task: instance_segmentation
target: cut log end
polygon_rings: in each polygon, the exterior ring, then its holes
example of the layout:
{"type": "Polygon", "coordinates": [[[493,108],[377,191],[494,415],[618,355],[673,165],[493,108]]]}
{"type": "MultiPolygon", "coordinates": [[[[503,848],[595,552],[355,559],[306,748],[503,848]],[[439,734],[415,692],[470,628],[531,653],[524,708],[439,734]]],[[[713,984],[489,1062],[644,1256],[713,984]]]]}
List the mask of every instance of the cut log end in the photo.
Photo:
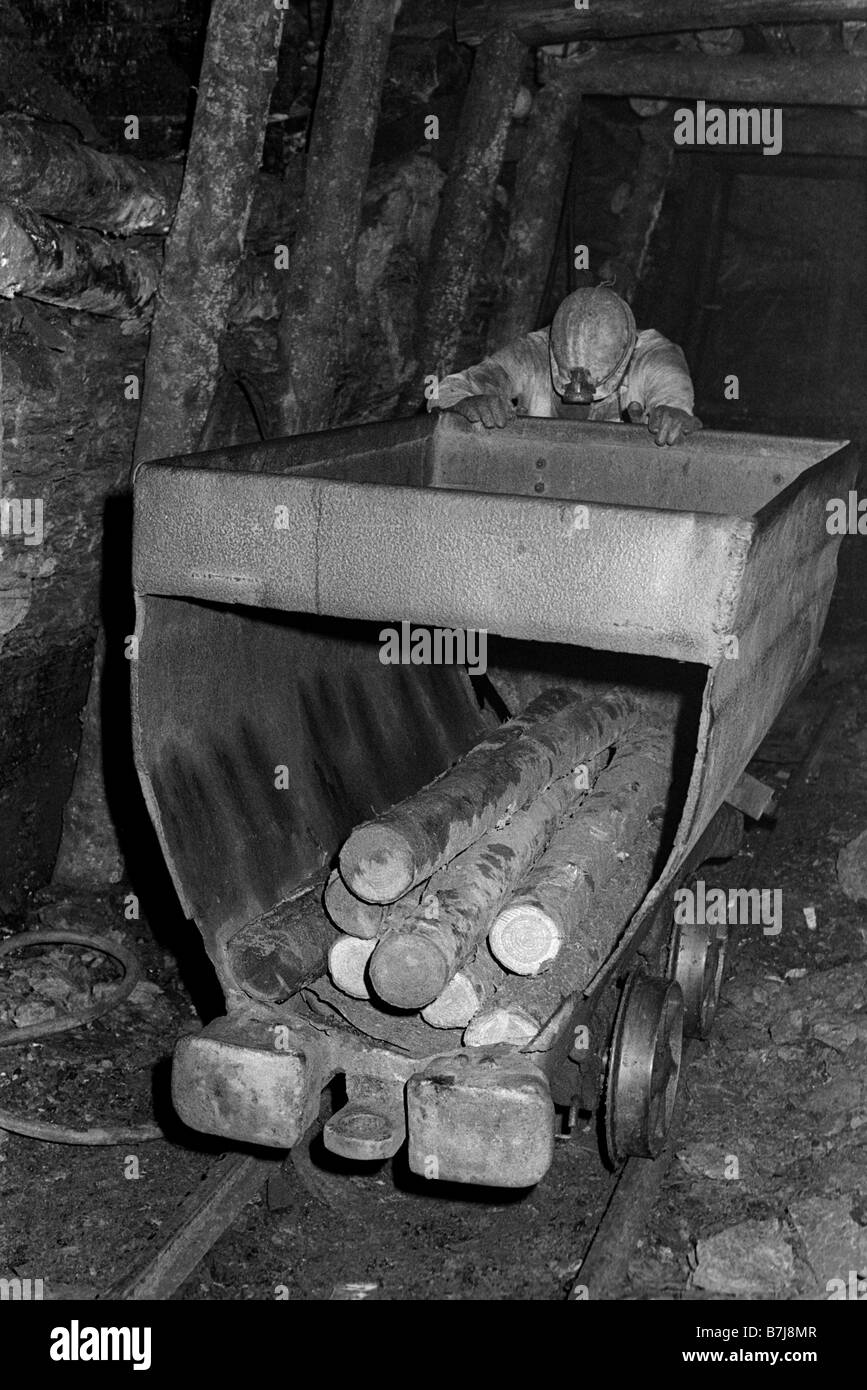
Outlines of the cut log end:
{"type": "Polygon", "coordinates": [[[365,940],[352,936],[345,936],[336,941],[330,948],[328,960],[329,973],[335,986],[351,997],[359,999],[370,999],[370,990],[367,984],[366,972],[368,963],[376,944],[375,940],[365,940]]]}
{"type": "Polygon", "coordinates": [[[370,961],[370,980],[375,993],[384,1002],[400,1009],[420,1009],[433,1003],[443,992],[449,980],[449,965],[436,943],[420,934],[414,933],[395,933],[380,940],[370,961]]]}
{"type": "Polygon", "coordinates": [[[437,999],[421,1010],[422,1018],[433,1027],[446,1029],[455,1028],[465,1028],[481,1007],[477,990],[468,976],[463,971],[458,971],[437,999]]]}
{"type": "Polygon", "coordinates": [[[361,901],[350,892],[336,871],[328,881],[323,898],[325,908],[331,920],[338,929],[358,938],[372,939],[379,935],[382,928],[383,911],[380,906],[361,901]]]}
{"type": "Polygon", "coordinates": [[[505,909],[498,917],[491,929],[489,940],[491,952],[503,967],[513,973],[521,975],[538,975],[555,959],[563,945],[563,934],[556,922],[539,907],[529,904],[516,904],[505,909]]]}
{"type": "Polygon", "coordinates": [[[539,1031],[539,1023],[521,1008],[512,1007],[490,1009],[476,1015],[466,1028],[463,1040],[465,1045],[471,1047],[486,1047],[503,1043],[520,1047],[530,1042],[539,1031]]]}
{"type": "Polygon", "coordinates": [[[381,823],[372,823],[360,827],[351,834],[340,854],[340,873],[351,892],[368,903],[382,904],[394,902],[412,887],[414,875],[414,863],[412,853],[403,836],[389,826],[381,823]]]}

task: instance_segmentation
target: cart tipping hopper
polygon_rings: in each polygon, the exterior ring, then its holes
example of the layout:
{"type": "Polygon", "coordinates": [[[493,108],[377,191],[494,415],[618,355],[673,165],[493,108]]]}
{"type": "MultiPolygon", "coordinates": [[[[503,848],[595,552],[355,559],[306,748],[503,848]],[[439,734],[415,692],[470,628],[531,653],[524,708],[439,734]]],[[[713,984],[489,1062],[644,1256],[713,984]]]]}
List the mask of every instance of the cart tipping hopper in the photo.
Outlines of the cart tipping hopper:
{"type": "MultiPolygon", "coordinates": [[[[538,1182],[551,1163],[556,1107],[604,1108],[612,1156],[658,1151],[671,1113],[683,1033],[707,1029],[722,976],[719,931],[671,932],[670,893],[700,861],[730,852],[736,838],[730,798],[777,713],[813,667],[835,579],[839,539],[827,530],[827,504],[853,487],[857,465],[846,443],[706,431],[663,450],[639,427],[526,419],[490,432],[447,415],[355,427],[144,465],[135,475],[135,576],[138,652],[133,672],[134,747],[145,798],[185,913],[196,921],[225,993],[226,1013],[176,1046],[172,1091],[179,1114],[193,1128],[239,1140],[290,1149],[318,1118],[323,1090],[337,1077],[346,1095],[325,1125],[325,1144],[350,1159],[385,1159],[408,1142],[409,1167],[427,1177],[517,1188],[538,1182]],[[583,915],[566,923],[563,950],[527,971],[502,965],[484,939],[453,956],[481,1000],[474,1020],[377,996],[373,961],[387,961],[381,929],[412,944],[445,903],[436,874],[457,872],[492,834],[515,835],[522,804],[463,808],[468,831],[413,884],[400,909],[359,896],[359,923],[341,934],[323,905],[323,888],[342,851],[346,895],[346,847],[359,826],[375,825],[441,774],[550,740],[565,700],[584,731],[615,708],[632,712],[587,758],[591,781],[560,819],[558,835],[605,824],[625,827],[610,873],[584,877],[583,915]],[[487,634],[487,677],[470,680],[464,665],[383,660],[383,631],[487,634]],[[342,939],[357,988],[325,964],[342,939]],[[653,757],[666,774],[662,793],[651,794],[640,770],[653,757]],[[542,723],[502,723],[528,703],[542,723]]],[[[550,771],[540,796],[563,793],[550,771]]]]}

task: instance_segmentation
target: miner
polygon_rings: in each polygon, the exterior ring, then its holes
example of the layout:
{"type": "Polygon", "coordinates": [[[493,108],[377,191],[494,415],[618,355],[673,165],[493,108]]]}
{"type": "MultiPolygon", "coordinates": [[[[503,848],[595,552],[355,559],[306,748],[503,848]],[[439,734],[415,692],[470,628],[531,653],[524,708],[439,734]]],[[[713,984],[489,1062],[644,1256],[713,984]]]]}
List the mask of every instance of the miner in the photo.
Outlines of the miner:
{"type": "Polygon", "coordinates": [[[654,330],[638,331],[629,305],[607,286],[580,289],[564,298],[549,328],[541,329],[520,338],[470,368],[444,378],[428,408],[453,411],[486,427],[502,427],[517,414],[538,417],[645,423],[658,445],[670,445],[702,426],[693,413],[694,392],[687,364],[681,349],[654,330]]]}

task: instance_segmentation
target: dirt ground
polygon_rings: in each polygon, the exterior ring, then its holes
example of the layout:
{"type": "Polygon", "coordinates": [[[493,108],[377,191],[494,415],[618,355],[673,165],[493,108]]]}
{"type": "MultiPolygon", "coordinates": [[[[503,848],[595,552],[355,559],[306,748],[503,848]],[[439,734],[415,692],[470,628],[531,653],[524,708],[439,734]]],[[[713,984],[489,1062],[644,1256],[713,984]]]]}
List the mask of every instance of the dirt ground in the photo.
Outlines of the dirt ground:
{"type": "MultiPolygon", "coordinates": [[[[752,771],[781,790],[781,808],[775,827],[753,826],[739,858],[707,875],[708,885],[754,884],[782,894],[782,928],[775,936],[744,926],[730,953],[730,971],[715,1031],[688,1073],[688,1115],[660,1199],[631,1263],[624,1299],[831,1298],[867,1272],[867,913],[842,890],[837,856],[867,825],[867,710],[863,697],[867,650],[867,546],[856,536],[846,542],[824,649],[824,669],[770,737],[752,771]]],[[[0,1275],[43,1278],[47,1297],[93,1297],[124,1272],[203,1176],[219,1146],[184,1129],[170,1113],[168,1059],[174,1038],[209,1009],[210,974],[192,927],[168,916],[154,925],[129,917],[124,888],[112,895],[62,898],[46,893],[30,903],[29,924],[115,934],[139,952],[146,974],[129,1001],[86,1028],[0,1051],[0,1108],[79,1128],[160,1119],[168,1139],[90,1149],[40,1142],[0,1131],[0,1275]]],[[[426,1186],[408,1173],[400,1159],[359,1173],[304,1146],[180,1289],[180,1300],[339,1299],[558,1300],[571,1287],[608,1178],[597,1162],[592,1133],[558,1139],[552,1172],[534,1191],[515,1195],[426,1186]]],[[[98,999],[116,969],[94,953],[57,948],[0,960],[0,1032],[98,999]]],[[[24,920],[6,918],[3,927],[20,929],[24,920]]]]}

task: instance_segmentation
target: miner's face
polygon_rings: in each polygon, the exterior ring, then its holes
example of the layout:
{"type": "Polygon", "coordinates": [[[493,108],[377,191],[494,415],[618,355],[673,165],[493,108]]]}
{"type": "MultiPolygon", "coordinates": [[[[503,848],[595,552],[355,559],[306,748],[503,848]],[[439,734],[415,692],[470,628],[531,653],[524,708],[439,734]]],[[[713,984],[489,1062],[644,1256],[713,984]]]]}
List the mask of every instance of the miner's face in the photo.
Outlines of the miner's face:
{"type": "Polygon", "coordinates": [[[589,370],[581,363],[570,359],[569,353],[552,341],[550,345],[550,359],[552,382],[555,390],[562,400],[570,404],[587,404],[604,399],[615,391],[623,378],[625,367],[601,381],[595,381],[589,370]]]}

